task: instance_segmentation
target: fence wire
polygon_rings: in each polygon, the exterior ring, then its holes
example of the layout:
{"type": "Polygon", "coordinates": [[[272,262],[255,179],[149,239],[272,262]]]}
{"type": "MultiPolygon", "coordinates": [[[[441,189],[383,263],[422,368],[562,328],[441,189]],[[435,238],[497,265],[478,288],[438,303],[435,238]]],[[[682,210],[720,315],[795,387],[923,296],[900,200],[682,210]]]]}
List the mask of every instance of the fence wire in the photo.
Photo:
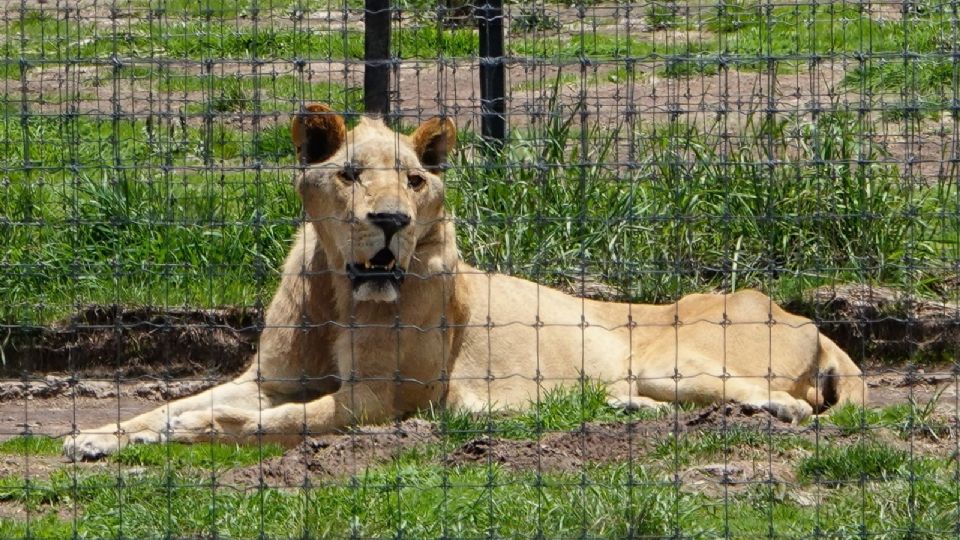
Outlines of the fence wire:
{"type": "Polygon", "coordinates": [[[960,4],[956,0],[884,1],[749,0],[549,3],[389,0],[5,0],[0,30],[0,538],[661,538],[960,538],[960,4]]]}

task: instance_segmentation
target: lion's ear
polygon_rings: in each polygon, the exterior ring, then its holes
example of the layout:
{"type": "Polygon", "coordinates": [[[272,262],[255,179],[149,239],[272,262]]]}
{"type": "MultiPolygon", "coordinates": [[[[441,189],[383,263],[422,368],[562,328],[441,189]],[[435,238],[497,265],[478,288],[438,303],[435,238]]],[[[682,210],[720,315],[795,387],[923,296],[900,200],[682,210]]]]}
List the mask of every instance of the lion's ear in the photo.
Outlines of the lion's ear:
{"type": "Polygon", "coordinates": [[[343,118],[326,105],[322,104],[310,104],[292,118],[291,133],[293,141],[300,163],[305,165],[325,161],[335,154],[344,142],[346,137],[346,127],[343,118]]]}
{"type": "Polygon", "coordinates": [[[435,173],[440,173],[447,160],[448,154],[456,145],[457,134],[454,122],[449,118],[434,117],[420,125],[411,137],[415,151],[422,165],[429,171],[435,173]]]}

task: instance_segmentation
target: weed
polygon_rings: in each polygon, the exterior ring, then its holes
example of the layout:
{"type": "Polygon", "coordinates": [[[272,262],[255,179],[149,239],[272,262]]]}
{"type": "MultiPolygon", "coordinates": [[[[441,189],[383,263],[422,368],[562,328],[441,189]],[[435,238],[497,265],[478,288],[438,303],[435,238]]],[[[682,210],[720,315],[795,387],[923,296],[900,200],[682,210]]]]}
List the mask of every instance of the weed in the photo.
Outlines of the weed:
{"type": "Polygon", "coordinates": [[[45,436],[28,436],[15,437],[0,443],[0,454],[9,454],[22,456],[59,455],[61,451],[61,441],[45,436]]]}
{"type": "Polygon", "coordinates": [[[665,2],[654,1],[646,8],[645,23],[653,29],[660,30],[677,26],[681,20],[680,15],[680,8],[676,1],[672,0],[668,0],[665,2]]]}
{"type": "Polygon", "coordinates": [[[482,436],[519,439],[534,438],[548,432],[567,431],[579,428],[589,422],[619,421],[658,418],[669,413],[669,409],[642,409],[638,411],[627,411],[608,405],[606,386],[586,379],[581,385],[561,386],[546,390],[525,410],[512,412],[479,414],[470,412],[444,409],[425,411],[426,418],[437,423],[441,432],[452,441],[468,440],[482,436]]]}
{"type": "Polygon", "coordinates": [[[761,430],[732,426],[719,430],[680,434],[667,434],[657,440],[651,455],[658,459],[669,461],[671,467],[688,464],[698,459],[717,457],[735,448],[746,449],[752,448],[764,452],[774,452],[781,454],[789,450],[798,448],[809,449],[812,445],[804,438],[777,433],[767,433],[761,430]]]}
{"type": "Polygon", "coordinates": [[[887,480],[903,474],[902,467],[909,461],[906,452],[894,448],[884,443],[872,441],[862,441],[846,446],[823,446],[818,448],[816,453],[801,460],[797,468],[798,476],[804,480],[827,484],[839,484],[878,480],[887,480]]]}
{"type": "Polygon", "coordinates": [[[711,55],[699,54],[691,55],[669,56],[664,59],[663,76],[672,77],[707,76],[716,74],[719,70],[719,59],[711,55]]]}
{"type": "Polygon", "coordinates": [[[213,111],[220,112],[238,112],[246,110],[250,99],[241,85],[241,80],[237,75],[226,79],[220,88],[219,93],[211,98],[210,106],[213,111]]]}
{"type": "Polygon", "coordinates": [[[265,444],[261,446],[242,446],[223,443],[206,443],[190,445],[171,443],[163,444],[129,445],[113,456],[113,461],[124,465],[135,466],[170,467],[177,471],[187,468],[196,468],[220,470],[256,464],[267,458],[282,455],[283,449],[275,444],[265,444]]]}
{"type": "Polygon", "coordinates": [[[511,20],[510,29],[513,32],[521,32],[526,33],[551,30],[559,30],[562,26],[560,20],[555,16],[547,12],[545,5],[536,4],[531,6],[521,6],[518,14],[511,20]]]}

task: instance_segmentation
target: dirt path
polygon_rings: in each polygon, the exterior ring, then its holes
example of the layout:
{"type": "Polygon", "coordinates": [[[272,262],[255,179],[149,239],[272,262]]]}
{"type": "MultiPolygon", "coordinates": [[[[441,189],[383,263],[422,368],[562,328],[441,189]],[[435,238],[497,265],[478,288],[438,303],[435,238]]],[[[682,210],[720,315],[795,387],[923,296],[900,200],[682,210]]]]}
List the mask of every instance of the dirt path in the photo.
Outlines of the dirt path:
{"type": "MultiPolygon", "coordinates": [[[[79,429],[90,428],[125,419],[159,406],[166,401],[194,393],[213,384],[212,380],[175,381],[168,383],[157,381],[117,384],[106,381],[81,381],[70,388],[66,378],[50,377],[45,380],[26,384],[18,381],[0,381],[0,440],[5,440],[26,432],[54,437],[63,436],[71,431],[75,423],[79,429]]],[[[948,369],[921,370],[912,374],[902,371],[886,368],[870,373],[865,380],[870,390],[870,406],[877,408],[911,401],[922,406],[936,399],[935,414],[944,417],[956,416],[960,410],[960,378],[948,369]]],[[[412,432],[423,432],[423,426],[417,426],[412,432]]],[[[395,446],[391,441],[386,447],[395,446]]],[[[369,428],[377,430],[390,428],[369,428]]]]}

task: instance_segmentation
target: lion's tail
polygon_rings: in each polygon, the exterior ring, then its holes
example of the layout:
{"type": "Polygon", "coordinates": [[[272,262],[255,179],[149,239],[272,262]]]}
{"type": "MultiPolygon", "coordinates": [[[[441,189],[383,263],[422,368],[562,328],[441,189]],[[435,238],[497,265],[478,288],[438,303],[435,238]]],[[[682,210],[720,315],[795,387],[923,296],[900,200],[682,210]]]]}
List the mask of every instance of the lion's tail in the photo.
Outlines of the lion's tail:
{"type": "Polygon", "coordinates": [[[816,384],[808,390],[808,400],[820,413],[837,404],[851,403],[861,406],[865,406],[867,399],[867,393],[866,382],[861,371],[848,355],[835,343],[829,338],[821,334],[819,338],[818,373],[816,384]]]}

